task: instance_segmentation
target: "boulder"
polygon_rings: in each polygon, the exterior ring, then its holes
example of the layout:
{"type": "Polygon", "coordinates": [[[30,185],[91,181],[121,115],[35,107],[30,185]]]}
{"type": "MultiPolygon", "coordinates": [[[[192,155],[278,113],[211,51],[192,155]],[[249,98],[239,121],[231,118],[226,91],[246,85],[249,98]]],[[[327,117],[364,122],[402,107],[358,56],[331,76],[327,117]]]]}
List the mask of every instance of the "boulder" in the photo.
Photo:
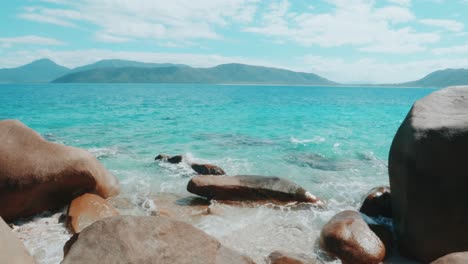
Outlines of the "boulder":
{"type": "Polygon", "coordinates": [[[155,157],[155,160],[167,161],[170,157],[169,155],[163,154],[159,154],[159,155],[155,157]]]}
{"type": "Polygon", "coordinates": [[[2,218],[0,218],[0,263],[17,264],[31,264],[35,263],[33,258],[25,248],[23,244],[15,235],[12,231],[10,227],[4,222],[2,218]]]}
{"type": "Polygon", "coordinates": [[[334,216],[322,229],[319,241],[321,248],[332,256],[340,259],[345,264],[376,264],[380,263],[384,260],[386,253],[385,247],[383,243],[375,233],[370,229],[368,225],[361,216],[359,212],[353,211],[343,211],[334,216]]]}
{"type": "Polygon", "coordinates": [[[40,135],[17,120],[0,121],[0,169],[0,216],[9,221],[22,217],[26,217],[46,210],[59,208],[65,206],[74,198],[84,193],[89,192],[95,193],[103,197],[113,196],[119,193],[119,187],[117,179],[104,168],[93,155],[84,150],[53,143],[44,140],[40,135]]]}
{"type": "Polygon", "coordinates": [[[456,253],[452,253],[444,256],[430,263],[433,264],[464,264],[468,263],[468,252],[458,252],[456,253]]]}
{"type": "Polygon", "coordinates": [[[191,167],[196,173],[203,175],[223,175],[225,174],[224,170],[217,166],[209,164],[192,164],[191,167]]]}
{"type": "Polygon", "coordinates": [[[192,178],[188,183],[187,190],[192,193],[199,195],[208,199],[234,201],[269,201],[292,202],[303,202],[312,203],[318,205],[323,205],[323,202],[298,185],[285,179],[277,177],[253,176],[247,176],[243,175],[237,176],[214,176],[209,175],[205,176],[197,176],[192,178]]]}
{"type": "Polygon", "coordinates": [[[84,228],[98,220],[108,217],[119,215],[119,212],[102,198],[94,194],[86,193],[74,199],[71,203],[68,209],[67,224],[69,228],[73,233],[77,233],[81,232],[84,228]]]}
{"type": "Polygon", "coordinates": [[[187,264],[213,264],[217,263],[230,264],[253,264],[252,260],[220,244],[217,240],[189,224],[164,217],[138,216],[115,216],[117,217],[106,218],[96,222],[84,229],[78,236],[73,244],[69,246],[69,250],[62,263],[66,264],[109,263],[130,263],[187,264]]]}
{"type": "Polygon", "coordinates": [[[466,193],[468,186],[468,164],[465,159],[468,154],[468,86],[448,88],[436,91],[416,102],[413,106],[398,130],[392,142],[389,157],[389,174],[392,193],[393,220],[398,247],[402,255],[427,263],[447,254],[457,252],[468,251],[468,211],[466,207],[468,200],[466,193]]]}
{"type": "Polygon", "coordinates": [[[391,197],[390,188],[386,186],[380,186],[382,187],[377,187],[371,190],[366,196],[364,200],[360,209],[360,212],[373,217],[381,216],[389,218],[393,217],[392,216],[392,210],[391,197]]]}
{"type": "Polygon", "coordinates": [[[317,259],[308,257],[304,255],[287,253],[280,251],[273,251],[267,258],[267,263],[272,264],[318,264],[319,262],[317,259]]]}

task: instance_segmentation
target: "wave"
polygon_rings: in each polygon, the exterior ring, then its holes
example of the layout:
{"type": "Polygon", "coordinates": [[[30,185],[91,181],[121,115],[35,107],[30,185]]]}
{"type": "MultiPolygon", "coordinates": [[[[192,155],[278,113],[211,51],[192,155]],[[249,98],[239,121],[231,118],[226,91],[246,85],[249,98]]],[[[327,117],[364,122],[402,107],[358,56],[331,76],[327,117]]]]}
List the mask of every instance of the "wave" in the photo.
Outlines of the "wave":
{"type": "Polygon", "coordinates": [[[290,142],[294,144],[299,144],[316,143],[320,143],[325,141],[327,140],[323,137],[319,136],[315,136],[314,138],[310,139],[300,139],[293,137],[290,138],[290,142]]]}
{"type": "Polygon", "coordinates": [[[97,158],[99,159],[117,155],[120,151],[119,151],[118,147],[113,146],[113,147],[92,148],[90,148],[87,150],[97,158]]]}

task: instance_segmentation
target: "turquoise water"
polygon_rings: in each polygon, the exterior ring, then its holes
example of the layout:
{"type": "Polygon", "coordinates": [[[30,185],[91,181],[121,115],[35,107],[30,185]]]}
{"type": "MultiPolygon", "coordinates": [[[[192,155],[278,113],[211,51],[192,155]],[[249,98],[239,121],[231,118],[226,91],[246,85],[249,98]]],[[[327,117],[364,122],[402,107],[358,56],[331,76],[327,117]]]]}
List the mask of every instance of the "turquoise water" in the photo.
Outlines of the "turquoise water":
{"type": "MultiPolygon", "coordinates": [[[[387,168],[387,154],[394,134],[414,101],[430,93],[433,89],[337,87],[185,85],[126,84],[1,84],[0,89],[0,118],[20,120],[52,141],[84,148],[95,154],[121,181],[124,196],[128,196],[144,209],[153,206],[146,203],[158,192],[168,192],[186,195],[185,187],[193,173],[187,165],[173,165],[153,162],[158,153],[184,154],[189,162],[208,162],[221,166],[229,175],[248,174],[282,176],[296,182],[329,203],[329,209],[324,212],[299,212],[292,216],[264,210],[229,208],[229,217],[206,219],[195,224],[228,245],[259,259],[264,252],[283,245],[272,243],[268,234],[273,230],[289,244],[291,230],[279,231],[284,221],[312,230],[313,235],[301,237],[309,241],[302,247],[296,243],[295,248],[313,251],[307,245],[315,239],[321,225],[332,215],[340,210],[358,207],[363,195],[372,187],[388,183],[387,168]],[[266,219],[272,219],[269,227],[262,231],[256,224],[265,223],[266,219]],[[270,244],[259,248],[258,243],[270,244]],[[251,216],[243,223],[246,214],[251,216]],[[257,242],[251,245],[245,241],[257,242]]],[[[302,232],[294,237],[303,236],[302,232]]]]}

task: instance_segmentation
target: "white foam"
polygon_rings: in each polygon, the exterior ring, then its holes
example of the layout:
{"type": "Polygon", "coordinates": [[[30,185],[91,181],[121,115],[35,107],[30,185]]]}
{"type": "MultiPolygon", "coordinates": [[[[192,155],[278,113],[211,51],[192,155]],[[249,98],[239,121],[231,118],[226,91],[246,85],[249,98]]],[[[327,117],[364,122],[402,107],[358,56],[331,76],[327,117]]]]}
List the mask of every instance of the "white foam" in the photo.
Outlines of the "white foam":
{"type": "Polygon", "coordinates": [[[299,144],[316,143],[321,143],[326,141],[327,140],[323,137],[319,136],[315,136],[314,138],[310,139],[300,139],[293,137],[290,138],[290,142],[294,144],[299,144]]]}
{"type": "Polygon", "coordinates": [[[111,147],[105,147],[97,148],[99,147],[93,148],[89,148],[88,151],[93,154],[96,158],[99,158],[113,156],[117,155],[119,153],[119,149],[115,146],[111,147]]]}

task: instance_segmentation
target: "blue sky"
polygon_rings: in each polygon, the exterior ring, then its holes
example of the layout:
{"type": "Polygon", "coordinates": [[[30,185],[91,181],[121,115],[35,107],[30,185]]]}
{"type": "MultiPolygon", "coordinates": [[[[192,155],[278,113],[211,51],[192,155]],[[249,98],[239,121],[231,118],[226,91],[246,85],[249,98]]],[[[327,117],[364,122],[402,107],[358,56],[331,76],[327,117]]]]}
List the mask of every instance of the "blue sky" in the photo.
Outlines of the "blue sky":
{"type": "Polygon", "coordinates": [[[105,59],[117,58],[150,62],[165,62],[182,63],[199,67],[208,67],[224,63],[235,62],[278,67],[307,72],[313,72],[335,81],[346,82],[399,82],[417,79],[432,71],[445,68],[468,68],[468,0],[323,0],[319,1],[293,0],[266,1],[252,0],[90,0],[24,0],[20,1],[4,1],[0,10],[0,68],[18,66],[40,58],[49,58],[64,66],[74,67],[105,59]]]}

